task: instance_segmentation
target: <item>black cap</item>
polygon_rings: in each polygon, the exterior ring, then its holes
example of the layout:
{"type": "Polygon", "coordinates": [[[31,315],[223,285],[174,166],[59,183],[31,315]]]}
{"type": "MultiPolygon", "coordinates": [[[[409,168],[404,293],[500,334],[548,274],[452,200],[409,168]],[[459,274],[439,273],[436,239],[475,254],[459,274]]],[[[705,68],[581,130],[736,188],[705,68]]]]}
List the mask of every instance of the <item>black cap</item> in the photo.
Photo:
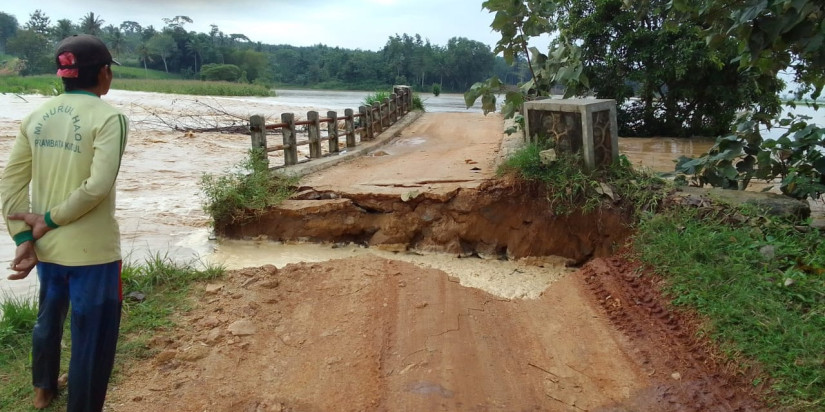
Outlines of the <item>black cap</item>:
{"type": "Polygon", "coordinates": [[[58,69],[57,75],[61,77],[77,77],[77,69],[83,67],[107,64],[115,64],[120,65],[120,63],[113,59],[106,45],[98,38],[94,36],[85,34],[71,36],[62,40],[58,46],[56,51],[55,58],[58,69]]]}

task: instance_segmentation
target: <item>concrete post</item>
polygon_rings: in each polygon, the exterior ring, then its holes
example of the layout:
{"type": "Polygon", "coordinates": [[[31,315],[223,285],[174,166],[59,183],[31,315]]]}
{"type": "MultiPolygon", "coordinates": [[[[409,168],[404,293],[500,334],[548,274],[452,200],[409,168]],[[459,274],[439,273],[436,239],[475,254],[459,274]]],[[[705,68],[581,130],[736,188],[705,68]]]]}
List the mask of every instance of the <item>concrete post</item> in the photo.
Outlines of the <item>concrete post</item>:
{"type": "Polygon", "coordinates": [[[338,130],[337,123],[338,122],[337,113],[334,111],[328,111],[327,116],[329,119],[327,125],[329,149],[329,153],[335,153],[339,152],[338,130]]]}
{"type": "Polygon", "coordinates": [[[294,114],[290,113],[284,113],[281,115],[282,121],[286,126],[282,128],[284,151],[284,162],[285,166],[293,165],[297,164],[297,146],[295,125],[294,114]]]}
{"type": "Polygon", "coordinates": [[[321,158],[322,154],[320,136],[320,119],[318,111],[309,111],[307,114],[307,119],[309,122],[308,126],[310,157],[311,159],[321,158]]]}
{"type": "Polygon", "coordinates": [[[253,115],[250,119],[251,145],[253,149],[259,149],[261,155],[266,162],[268,167],[267,145],[265,121],[264,117],[259,115],[253,115]]]}
{"type": "Polygon", "coordinates": [[[351,109],[345,109],[345,119],[346,141],[347,147],[351,148],[356,146],[354,124],[354,111],[351,109]]]}

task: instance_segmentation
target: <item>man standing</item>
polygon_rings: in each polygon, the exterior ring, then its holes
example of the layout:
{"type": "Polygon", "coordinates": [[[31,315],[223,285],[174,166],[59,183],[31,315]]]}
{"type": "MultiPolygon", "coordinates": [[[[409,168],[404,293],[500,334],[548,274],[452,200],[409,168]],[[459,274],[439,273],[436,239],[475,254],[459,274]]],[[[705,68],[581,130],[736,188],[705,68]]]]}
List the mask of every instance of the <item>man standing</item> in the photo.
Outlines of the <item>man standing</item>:
{"type": "Polygon", "coordinates": [[[69,306],[71,306],[71,357],[69,365],[68,412],[98,412],[102,410],[115,355],[122,306],[120,234],[115,216],[115,183],[127,138],[128,126],[125,116],[99,98],[108,92],[112,81],[111,64],[117,64],[102,41],[91,35],[77,35],[62,40],[56,51],[57,75],[62,78],[66,92],[49,100],[23,120],[0,182],[0,195],[7,226],[17,246],[10,279],[23,279],[36,265],[40,283],[38,317],[33,332],[32,366],[36,408],[47,408],[57,394],[62,332],[69,306]]]}

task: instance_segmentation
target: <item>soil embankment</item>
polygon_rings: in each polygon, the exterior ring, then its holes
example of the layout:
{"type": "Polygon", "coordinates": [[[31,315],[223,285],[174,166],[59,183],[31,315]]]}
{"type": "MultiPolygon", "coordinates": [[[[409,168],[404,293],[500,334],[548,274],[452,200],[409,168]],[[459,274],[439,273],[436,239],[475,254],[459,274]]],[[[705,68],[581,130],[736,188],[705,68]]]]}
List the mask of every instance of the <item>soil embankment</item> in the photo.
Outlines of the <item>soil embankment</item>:
{"type": "MultiPolygon", "coordinates": [[[[226,234],[277,240],[354,241],[401,251],[408,249],[442,250],[461,257],[511,258],[557,254],[581,262],[596,256],[579,270],[559,278],[534,299],[514,299],[462,285],[460,280],[441,270],[377,256],[363,256],[320,262],[250,268],[230,272],[227,278],[198,292],[196,309],[180,316],[180,327],[152,340],[153,359],[127,368],[124,379],[112,391],[109,404],[114,411],[174,410],[179,411],[541,410],[546,411],[731,411],[760,409],[750,384],[717,360],[712,347],[696,337],[695,322],[688,316],[672,311],[649,277],[639,277],[639,268],[619,257],[607,258],[628,234],[619,211],[602,210],[586,216],[560,217],[549,214],[539,189],[488,181],[505,146],[500,117],[455,113],[424,116],[401,132],[385,147],[332,169],[305,177],[301,194],[287,204],[262,216],[255,224],[222,227],[226,234]]],[[[518,270],[505,276],[519,277],[518,270]]]]}

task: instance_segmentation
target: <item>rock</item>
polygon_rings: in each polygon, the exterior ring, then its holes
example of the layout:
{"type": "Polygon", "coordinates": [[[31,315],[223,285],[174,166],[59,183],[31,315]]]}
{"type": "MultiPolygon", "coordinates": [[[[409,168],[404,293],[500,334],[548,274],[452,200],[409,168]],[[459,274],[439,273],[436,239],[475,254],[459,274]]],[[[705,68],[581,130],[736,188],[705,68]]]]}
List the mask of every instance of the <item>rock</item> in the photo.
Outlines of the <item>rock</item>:
{"type": "Polygon", "coordinates": [[[207,284],[206,287],[206,293],[209,294],[215,294],[223,288],[225,286],[222,284],[207,284]]]}
{"type": "Polygon", "coordinates": [[[420,309],[422,309],[428,306],[428,302],[424,301],[426,302],[421,302],[415,305],[415,308],[420,309]]]}
{"type": "Polygon", "coordinates": [[[141,293],[142,292],[133,291],[126,295],[125,298],[130,301],[137,302],[139,303],[144,301],[146,297],[145,294],[141,293]]]}
{"type": "Polygon", "coordinates": [[[388,244],[378,244],[374,246],[376,249],[389,252],[398,253],[407,251],[408,245],[405,243],[390,243],[388,244]]]}
{"type": "Polygon", "coordinates": [[[678,372],[673,372],[675,373],[671,374],[671,378],[678,381],[681,380],[681,374],[678,372]]]}
{"type": "Polygon", "coordinates": [[[555,149],[550,149],[539,152],[540,158],[541,163],[544,165],[549,165],[557,160],[557,155],[555,149]]]}
{"type": "Polygon", "coordinates": [[[205,339],[207,343],[212,344],[218,341],[222,335],[223,333],[221,329],[216,327],[209,331],[205,339]]]}
{"type": "Polygon", "coordinates": [[[253,335],[257,332],[257,328],[253,322],[249,320],[244,319],[231,323],[227,329],[232,335],[237,336],[244,336],[253,335]]]}
{"type": "Polygon", "coordinates": [[[210,316],[206,318],[201,322],[202,326],[206,328],[213,328],[219,325],[220,323],[219,319],[214,316],[210,316]]]}
{"type": "Polygon", "coordinates": [[[177,351],[173,350],[165,350],[156,355],[155,359],[155,363],[157,364],[161,364],[166,363],[174,359],[177,355],[177,351]]]}
{"type": "Polygon", "coordinates": [[[273,289],[279,286],[279,281],[276,279],[272,279],[274,280],[270,280],[259,283],[259,286],[266,289],[273,289]]]}
{"type": "Polygon", "coordinates": [[[209,355],[209,348],[205,346],[195,345],[184,351],[178,354],[177,357],[179,360],[191,362],[199,360],[204,358],[209,355]]]}
{"type": "Polygon", "coordinates": [[[755,206],[770,215],[780,217],[796,220],[803,220],[810,216],[811,212],[810,207],[806,202],[794,199],[786,196],[773,193],[732,190],[713,188],[679,187],[679,191],[683,192],[689,196],[706,196],[710,198],[714,201],[719,201],[735,205],[746,204],[755,206]]]}

